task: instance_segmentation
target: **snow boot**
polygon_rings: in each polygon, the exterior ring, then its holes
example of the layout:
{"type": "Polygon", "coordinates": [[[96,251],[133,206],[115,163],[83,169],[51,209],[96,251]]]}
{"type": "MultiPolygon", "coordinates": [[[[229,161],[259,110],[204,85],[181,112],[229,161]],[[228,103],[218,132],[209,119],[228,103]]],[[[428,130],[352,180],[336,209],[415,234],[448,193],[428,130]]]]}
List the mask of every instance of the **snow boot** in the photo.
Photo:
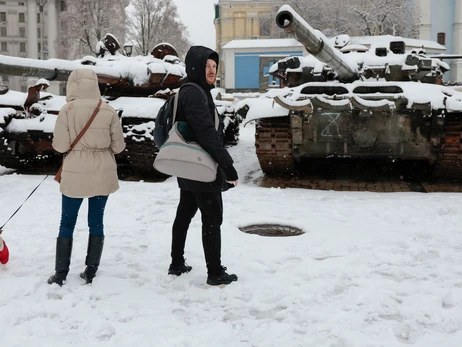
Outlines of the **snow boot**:
{"type": "Polygon", "coordinates": [[[179,265],[171,264],[170,264],[168,272],[169,275],[173,275],[180,276],[181,274],[190,272],[192,269],[193,268],[185,263],[179,265]]]}
{"type": "Polygon", "coordinates": [[[100,262],[102,254],[104,242],[104,236],[96,236],[90,235],[89,237],[88,244],[86,260],[85,264],[87,268],[80,275],[81,278],[85,280],[87,284],[92,283],[93,279],[96,275],[100,262]]]}
{"type": "Polygon", "coordinates": [[[218,275],[209,275],[207,279],[207,284],[212,285],[226,285],[238,280],[238,279],[237,275],[233,274],[229,274],[226,272],[227,268],[222,266],[221,269],[221,273],[218,275]]]}
{"type": "Polygon", "coordinates": [[[48,279],[48,284],[52,284],[55,283],[62,287],[69,271],[72,249],[73,238],[68,238],[58,237],[56,244],[55,270],[55,274],[48,279]]]}

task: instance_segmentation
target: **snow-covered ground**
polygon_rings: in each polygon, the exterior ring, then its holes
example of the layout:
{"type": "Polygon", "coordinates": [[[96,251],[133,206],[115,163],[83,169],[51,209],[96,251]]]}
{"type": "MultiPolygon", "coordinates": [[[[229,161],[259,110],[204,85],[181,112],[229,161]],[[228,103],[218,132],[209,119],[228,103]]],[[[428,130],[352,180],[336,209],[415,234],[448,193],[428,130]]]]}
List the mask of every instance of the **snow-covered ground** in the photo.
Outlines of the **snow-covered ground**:
{"type": "MultiPolygon", "coordinates": [[[[66,286],[47,285],[46,280],[53,273],[55,245],[60,215],[60,196],[57,185],[50,176],[5,228],[4,237],[10,249],[10,263],[0,268],[0,346],[229,346],[305,346],[354,347],[379,346],[388,347],[408,345],[458,347],[462,345],[462,207],[460,194],[449,194],[341,192],[294,189],[261,188],[251,182],[261,174],[255,154],[253,125],[249,125],[242,129],[240,145],[230,149],[241,177],[239,187],[224,194],[223,264],[239,276],[239,281],[223,288],[210,287],[205,284],[206,274],[201,242],[200,217],[196,216],[191,226],[186,247],[187,262],[194,267],[191,273],[176,277],[168,276],[171,225],[175,214],[179,191],[174,178],[161,183],[121,182],[121,189],[110,197],[105,216],[106,242],[100,269],[92,285],[84,285],[78,275],[84,267],[87,237],[86,216],[87,204],[83,205],[76,229],[71,269],[66,286]],[[300,236],[272,238],[246,234],[239,231],[238,226],[262,222],[287,224],[302,228],[306,233],[300,236]]],[[[44,176],[8,174],[0,177],[0,226],[11,215],[44,176]]]]}

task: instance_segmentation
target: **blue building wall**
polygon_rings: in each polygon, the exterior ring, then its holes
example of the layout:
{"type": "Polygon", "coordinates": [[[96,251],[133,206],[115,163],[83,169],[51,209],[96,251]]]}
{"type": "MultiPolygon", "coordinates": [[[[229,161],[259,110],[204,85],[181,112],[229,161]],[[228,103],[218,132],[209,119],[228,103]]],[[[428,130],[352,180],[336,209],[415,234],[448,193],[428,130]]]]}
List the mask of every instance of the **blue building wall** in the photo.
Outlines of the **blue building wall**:
{"type": "Polygon", "coordinates": [[[437,42],[437,35],[441,32],[446,34],[446,40],[445,45],[446,49],[446,53],[454,53],[454,37],[453,33],[454,31],[453,27],[455,22],[455,0],[431,0],[431,28],[430,39],[437,42]]]}
{"type": "Polygon", "coordinates": [[[265,52],[251,52],[235,53],[234,58],[235,89],[253,89],[258,90],[264,85],[263,80],[267,80],[270,85],[273,81],[272,76],[268,76],[267,72],[272,64],[286,56],[302,56],[304,51],[295,51],[277,52],[267,51],[265,52]]]}
{"type": "Polygon", "coordinates": [[[235,56],[235,89],[259,89],[259,72],[260,56],[239,56],[238,53],[235,56]]]}

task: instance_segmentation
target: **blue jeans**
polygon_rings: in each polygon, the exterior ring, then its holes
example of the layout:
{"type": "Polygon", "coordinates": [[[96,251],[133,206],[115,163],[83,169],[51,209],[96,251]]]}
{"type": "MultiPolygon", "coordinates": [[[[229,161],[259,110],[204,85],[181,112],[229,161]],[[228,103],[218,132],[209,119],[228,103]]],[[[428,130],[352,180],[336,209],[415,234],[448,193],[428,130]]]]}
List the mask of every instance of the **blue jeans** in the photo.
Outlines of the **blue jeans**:
{"type": "MultiPolygon", "coordinates": [[[[78,213],[83,200],[83,198],[73,198],[62,195],[62,211],[61,220],[58,237],[68,238],[72,238],[77,219],[78,213]]],[[[97,196],[89,198],[88,206],[88,223],[90,235],[97,236],[104,236],[104,229],[103,220],[105,207],[107,202],[108,196],[97,196]]]]}

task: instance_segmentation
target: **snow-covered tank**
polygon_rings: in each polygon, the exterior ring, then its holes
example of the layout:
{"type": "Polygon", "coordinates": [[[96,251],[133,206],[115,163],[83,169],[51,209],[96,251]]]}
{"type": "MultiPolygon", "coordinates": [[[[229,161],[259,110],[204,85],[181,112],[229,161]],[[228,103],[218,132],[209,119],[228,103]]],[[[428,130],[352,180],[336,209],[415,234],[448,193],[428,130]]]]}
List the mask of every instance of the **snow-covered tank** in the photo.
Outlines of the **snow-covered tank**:
{"type": "Polygon", "coordinates": [[[273,111],[267,115],[260,114],[249,118],[257,119],[256,138],[256,152],[264,173],[290,173],[303,158],[362,158],[410,160],[422,160],[430,163],[436,176],[462,178],[462,94],[454,89],[441,85],[442,75],[450,67],[440,60],[430,57],[423,50],[407,52],[403,40],[392,36],[388,37],[388,41],[380,40],[370,46],[348,45],[348,36],[337,37],[334,44],[321,33],[310,26],[287,4],[280,8],[276,20],[277,25],[287,32],[293,33],[296,39],[304,45],[310,55],[303,57],[288,57],[271,66],[270,73],[279,79],[285,88],[271,91],[273,98],[269,99],[273,111]]]}
{"type": "MultiPolygon", "coordinates": [[[[53,171],[60,164],[60,156],[53,149],[51,145],[55,119],[60,109],[65,103],[65,97],[51,94],[44,91],[51,81],[66,81],[72,71],[81,67],[93,69],[97,73],[100,90],[104,100],[118,111],[122,124],[127,147],[117,158],[120,171],[128,175],[142,176],[148,178],[159,174],[151,167],[158,150],[153,140],[154,123],[158,111],[168,97],[174,94],[183,83],[186,77],[185,66],[180,60],[174,47],[167,43],[158,44],[149,56],[140,56],[130,57],[117,52],[120,46],[114,37],[109,34],[98,44],[98,57],[87,56],[79,60],[71,61],[56,59],[43,60],[4,56],[0,55],[0,74],[4,75],[40,78],[36,85],[29,88],[28,94],[3,89],[0,94],[0,165],[20,170],[35,172],[40,171],[44,172],[53,171]]],[[[224,101],[217,100],[218,110],[225,119],[225,137],[228,145],[236,144],[238,140],[239,123],[231,106],[224,101]]]]}

